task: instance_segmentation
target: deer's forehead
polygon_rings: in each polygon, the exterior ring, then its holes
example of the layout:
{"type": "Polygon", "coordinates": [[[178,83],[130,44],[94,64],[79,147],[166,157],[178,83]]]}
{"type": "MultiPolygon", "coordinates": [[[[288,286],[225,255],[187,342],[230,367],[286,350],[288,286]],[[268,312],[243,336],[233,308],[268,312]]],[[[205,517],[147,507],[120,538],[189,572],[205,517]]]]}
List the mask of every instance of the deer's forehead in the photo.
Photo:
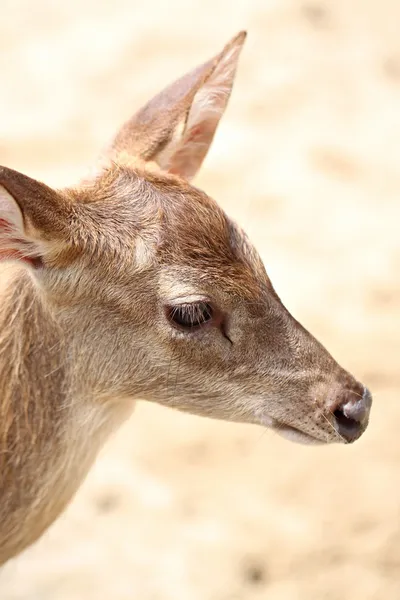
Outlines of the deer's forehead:
{"type": "Polygon", "coordinates": [[[231,262],[233,258],[228,219],[215,201],[180,178],[173,176],[154,173],[147,171],[119,166],[118,170],[107,171],[97,182],[97,189],[89,191],[91,199],[100,198],[100,202],[92,203],[95,216],[94,221],[101,222],[102,228],[113,228],[115,234],[119,237],[123,236],[132,239],[138,234],[152,241],[159,255],[180,260],[182,255],[188,258],[203,257],[218,263],[222,260],[231,262]]]}
{"type": "Polygon", "coordinates": [[[257,300],[272,288],[262,262],[256,250],[242,230],[226,216],[219,207],[213,205],[210,217],[204,205],[200,208],[196,207],[191,214],[185,217],[176,212],[164,229],[165,241],[161,243],[159,251],[162,260],[162,264],[170,266],[176,280],[179,276],[179,269],[183,267],[182,272],[187,274],[188,279],[192,282],[204,283],[208,285],[214,285],[221,290],[252,300],[257,300]]]}
{"type": "MultiPolygon", "coordinates": [[[[102,185],[109,215],[105,222],[115,221],[115,237],[128,237],[133,247],[135,264],[144,268],[151,264],[161,266],[163,273],[170,273],[175,285],[183,271],[191,284],[202,281],[206,284],[212,284],[225,291],[230,291],[249,298],[259,297],[269,283],[263,266],[258,254],[242,230],[232,222],[213,199],[187,182],[176,177],[139,170],[119,168],[117,172],[107,173],[102,185]]],[[[172,285],[170,279],[166,286],[172,285]]]]}
{"type": "Polygon", "coordinates": [[[232,239],[229,229],[217,232],[206,228],[199,231],[199,227],[176,228],[177,238],[160,246],[158,254],[161,266],[160,283],[162,293],[168,296],[184,297],[199,294],[209,295],[218,298],[234,297],[253,302],[259,302],[265,296],[265,292],[270,290],[270,283],[261,261],[253,247],[243,239],[243,243],[232,239]]]}

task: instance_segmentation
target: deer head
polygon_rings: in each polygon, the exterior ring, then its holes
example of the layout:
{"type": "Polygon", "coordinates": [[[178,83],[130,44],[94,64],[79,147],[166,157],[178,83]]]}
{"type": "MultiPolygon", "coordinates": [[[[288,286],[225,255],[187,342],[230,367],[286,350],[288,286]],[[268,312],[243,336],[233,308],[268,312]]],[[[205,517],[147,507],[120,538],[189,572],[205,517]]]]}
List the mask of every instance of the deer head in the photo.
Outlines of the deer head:
{"type": "Polygon", "coordinates": [[[39,295],[49,308],[64,337],[73,377],[75,397],[101,403],[116,399],[141,398],[200,415],[267,426],[292,439],[305,442],[353,442],[367,427],[371,398],[369,391],[338,365],[325,348],[288,313],[274,289],[258,254],[240,227],[227,216],[214,200],[188,182],[197,172],[207,152],[230,95],[245,34],[241,32],[216,56],[169,86],[146,105],[117,133],[96,173],[76,187],[57,191],[7,167],[0,170],[0,256],[26,263],[39,295]]]}

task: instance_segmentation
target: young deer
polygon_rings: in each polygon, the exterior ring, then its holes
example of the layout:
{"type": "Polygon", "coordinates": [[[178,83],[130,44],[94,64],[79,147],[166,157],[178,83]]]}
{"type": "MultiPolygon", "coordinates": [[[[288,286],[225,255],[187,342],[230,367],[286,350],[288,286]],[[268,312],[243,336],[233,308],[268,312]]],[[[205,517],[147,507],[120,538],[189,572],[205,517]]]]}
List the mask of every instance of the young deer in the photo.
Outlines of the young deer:
{"type": "Polygon", "coordinates": [[[354,441],[366,430],[371,402],[370,392],[338,365],[326,350],[288,313],[275,292],[258,255],[241,229],[231,221],[211,198],[188,183],[202,163],[229,98],[245,33],[240,33],[216,57],[193,70],[159,94],[120,129],[95,175],[74,188],[56,190],[7,167],[0,168],[0,257],[10,263],[0,271],[4,282],[0,319],[0,565],[35,541],[63,510],[79,486],[108,434],[130,414],[137,397],[200,415],[267,426],[295,441],[324,443],[354,441]]]}

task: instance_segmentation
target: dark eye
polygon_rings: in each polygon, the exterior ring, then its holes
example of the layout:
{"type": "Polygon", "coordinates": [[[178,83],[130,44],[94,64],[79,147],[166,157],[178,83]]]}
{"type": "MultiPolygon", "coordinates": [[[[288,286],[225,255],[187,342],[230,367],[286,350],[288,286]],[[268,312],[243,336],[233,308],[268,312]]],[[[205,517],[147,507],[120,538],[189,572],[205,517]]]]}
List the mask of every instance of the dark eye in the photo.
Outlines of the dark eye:
{"type": "Polygon", "coordinates": [[[167,317],[172,324],[182,329],[194,330],[213,320],[213,308],[209,303],[203,302],[194,302],[192,303],[186,303],[168,307],[167,310],[167,317]]]}

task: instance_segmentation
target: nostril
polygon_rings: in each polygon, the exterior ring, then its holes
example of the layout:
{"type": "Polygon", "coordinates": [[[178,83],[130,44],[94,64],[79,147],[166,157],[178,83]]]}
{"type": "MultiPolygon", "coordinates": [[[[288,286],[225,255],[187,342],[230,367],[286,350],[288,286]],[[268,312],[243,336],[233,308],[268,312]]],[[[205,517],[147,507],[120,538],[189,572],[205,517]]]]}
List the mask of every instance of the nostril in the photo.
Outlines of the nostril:
{"type": "Polygon", "coordinates": [[[356,440],[364,431],[368,423],[369,414],[372,402],[372,397],[368,389],[364,388],[362,396],[355,392],[348,391],[342,400],[342,404],[333,412],[336,421],[338,433],[347,441],[351,442],[356,440]]]}
{"type": "Polygon", "coordinates": [[[354,418],[346,416],[342,409],[338,409],[333,412],[338,427],[338,431],[341,436],[347,441],[351,442],[356,440],[362,432],[362,427],[359,421],[354,418]]]}

